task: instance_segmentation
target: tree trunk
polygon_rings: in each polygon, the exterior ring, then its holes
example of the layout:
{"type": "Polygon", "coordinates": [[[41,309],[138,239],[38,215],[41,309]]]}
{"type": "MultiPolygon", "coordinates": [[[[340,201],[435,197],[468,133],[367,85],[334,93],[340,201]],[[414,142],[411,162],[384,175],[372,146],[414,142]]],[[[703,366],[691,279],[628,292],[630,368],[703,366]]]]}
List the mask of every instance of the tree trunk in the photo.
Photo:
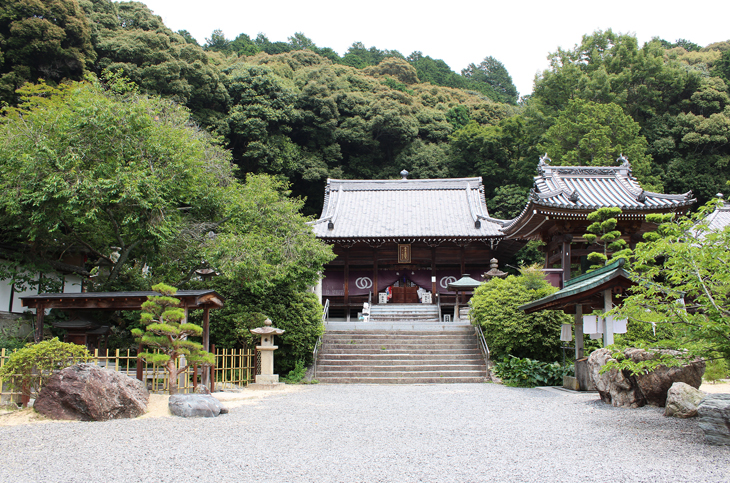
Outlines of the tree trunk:
{"type": "Polygon", "coordinates": [[[166,364],[169,376],[168,387],[170,395],[174,395],[178,393],[178,388],[177,384],[178,372],[177,368],[175,366],[175,359],[171,358],[166,364]]]}

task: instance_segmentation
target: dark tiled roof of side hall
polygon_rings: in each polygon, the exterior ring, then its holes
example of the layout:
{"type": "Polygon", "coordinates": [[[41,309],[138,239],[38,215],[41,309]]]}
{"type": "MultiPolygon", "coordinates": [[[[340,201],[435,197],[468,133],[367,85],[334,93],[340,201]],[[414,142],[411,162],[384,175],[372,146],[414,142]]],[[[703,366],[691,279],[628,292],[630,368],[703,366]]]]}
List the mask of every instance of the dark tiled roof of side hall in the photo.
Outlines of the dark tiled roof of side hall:
{"type": "Polygon", "coordinates": [[[503,237],[500,229],[504,221],[491,218],[488,213],[481,177],[468,178],[438,179],[361,180],[328,179],[321,218],[312,223],[315,234],[321,238],[343,239],[424,238],[486,238],[503,237]]]}
{"type": "Polygon", "coordinates": [[[631,174],[630,162],[624,157],[619,158],[620,165],[605,167],[583,166],[551,166],[547,163],[551,160],[546,156],[540,159],[538,166],[538,172],[525,209],[518,217],[505,224],[503,231],[509,235],[518,230],[534,213],[536,209],[546,212],[559,212],[587,213],[602,207],[619,207],[625,212],[637,212],[642,213],[671,211],[688,207],[696,201],[690,192],[682,194],[664,194],[645,191],[631,174]]]}

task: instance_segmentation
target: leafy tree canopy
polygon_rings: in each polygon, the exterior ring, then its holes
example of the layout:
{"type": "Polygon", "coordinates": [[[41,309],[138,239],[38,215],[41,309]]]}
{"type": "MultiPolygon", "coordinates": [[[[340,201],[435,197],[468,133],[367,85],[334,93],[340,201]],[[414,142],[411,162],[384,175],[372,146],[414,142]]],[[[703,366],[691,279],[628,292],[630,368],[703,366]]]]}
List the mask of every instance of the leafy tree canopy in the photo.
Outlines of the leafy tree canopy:
{"type": "Polygon", "coordinates": [[[48,0],[44,1],[22,0],[6,0],[0,8],[0,81],[0,102],[14,103],[16,99],[13,92],[27,81],[34,82],[40,79],[53,83],[66,79],[81,80],[85,72],[93,63],[96,57],[91,40],[91,31],[88,19],[76,0],[48,0]]]}
{"type": "Polygon", "coordinates": [[[656,232],[648,233],[645,237],[647,241],[636,245],[630,267],[631,278],[638,284],[623,301],[621,306],[613,310],[617,315],[638,323],[661,325],[670,324],[674,326],[674,333],[681,345],[690,350],[689,355],[710,356],[717,352],[726,358],[730,358],[730,255],[730,227],[723,230],[710,230],[704,218],[714,207],[714,203],[710,203],[689,217],[677,217],[655,215],[646,217],[648,221],[660,223],[656,232]]]}

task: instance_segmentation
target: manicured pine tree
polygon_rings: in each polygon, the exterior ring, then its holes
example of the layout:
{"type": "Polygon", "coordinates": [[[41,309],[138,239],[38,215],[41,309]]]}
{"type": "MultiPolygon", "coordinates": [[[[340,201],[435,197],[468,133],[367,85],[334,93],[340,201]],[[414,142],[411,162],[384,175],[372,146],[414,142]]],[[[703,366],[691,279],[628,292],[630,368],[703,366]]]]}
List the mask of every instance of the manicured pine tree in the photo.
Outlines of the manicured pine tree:
{"type": "Polygon", "coordinates": [[[587,227],[587,233],[583,235],[586,240],[589,244],[597,243],[603,247],[603,252],[596,252],[590,253],[587,257],[591,263],[590,272],[608,264],[609,256],[616,257],[624,255],[621,251],[627,248],[627,244],[625,240],[621,239],[621,232],[615,229],[617,224],[616,217],[622,213],[622,209],[615,207],[605,207],[597,210],[587,216],[587,220],[593,223],[587,227]]]}
{"type": "Polygon", "coordinates": [[[169,376],[169,395],[177,394],[178,390],[177,383],[178,376],[186,370],[192,362],[201,365],[209,365],[214,363],[214,355],[204,350],[202,344],[188,340],[188,336],[201,336],[202,328],[198,325],[186,322],[184,309],[180,307],[180,300],[174,297],[178,289],[164,284],[157,284],[151,288],[162,295],[150,296],[142,305],[141,321],[146,327],[145,331],[133,328],[132,333],[141,344],[157,351],[143,352],[139,356],[147,362],[166,366],[169,376]],[[180,356],[185,356],[187,362],[185,366],[178,368],[175,363],[180,356]]]}

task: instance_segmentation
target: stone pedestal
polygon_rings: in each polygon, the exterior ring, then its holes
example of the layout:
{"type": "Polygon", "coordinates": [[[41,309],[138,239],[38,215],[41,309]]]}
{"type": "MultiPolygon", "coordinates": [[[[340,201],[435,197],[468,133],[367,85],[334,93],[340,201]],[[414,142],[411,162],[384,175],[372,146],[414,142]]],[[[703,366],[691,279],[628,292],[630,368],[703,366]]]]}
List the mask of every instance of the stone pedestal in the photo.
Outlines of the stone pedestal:
{"type": "Polygon", "coordinates": [[[283,334],[285,330],[271,327],[272,321],[266,318],[265,325],[267,326],[251,330],[252,334],[261,335],[261,344],[255,348],[261,353],[261,374],[255,376],[255,383],[248,385],[248,388],[262,390],[280,389],[284,387],[284,384],[279,382],[279,378],[278,374],[274,374],[274,351],[279,347],[274,345],[274,336],[283,334]]]}

